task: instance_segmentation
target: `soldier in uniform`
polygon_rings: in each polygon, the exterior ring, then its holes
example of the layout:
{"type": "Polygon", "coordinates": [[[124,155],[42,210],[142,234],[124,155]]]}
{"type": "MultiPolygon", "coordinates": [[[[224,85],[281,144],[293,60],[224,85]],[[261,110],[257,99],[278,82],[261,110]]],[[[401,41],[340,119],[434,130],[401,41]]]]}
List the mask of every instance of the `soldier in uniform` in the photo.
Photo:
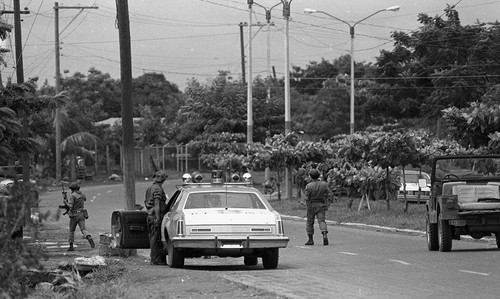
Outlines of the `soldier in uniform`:
{"type": "Polygon", "coordinates": [[[95,244],[91,236],[88,232],[85,227],[85,220],[88,216],[87,212],[84,207],[84,203],[86,199],[85,195],[80,191],[80,187],[77,182],[73,182],[69,184],[69,189],[71,190],[71,194],[67,197],[66,193],[63,194],[65,202],[69,209],[68,211],[68,215],[70,219],[69,226],[69,247],[68,251],[74,251],[74,235],[77,225],[79,226],[82,233],[87,240],[90,244],[91,248],[95,248],[95,244]]]}
{"type": "Polygon", "coordinates": [[[166,254],[162,248],[161,237],[161,222],[167,211],[167,204],[166,206],[167,197],[162,186],[168,175],[163,171],[157,171],[153,177],[154,183],[146,190],[145,197],[145,206],[148,212],[147,222],[147,226],[150,245],[150,251],[151,265],[166,265],[166,254]]]}
{"type": "Polygon", "coordinates": [[[304,245],[314,245],[313,234],[314,236],[314,220],[316,216],[323,238],[323,245],[328,245],[329,243],[327,236],[328,231],[325,219],[325,215],[328,208],[329,200],[332,196],[330,189],[328,188],[328,184],[324,181],[319,180],[320,176],[320,171],[316,169],[312,169],[309,173],[311,180],[311,182],[307,184],[304,191],[306,198],[307,212],[306,231],[308,235],[308,240],[304,245]]]}

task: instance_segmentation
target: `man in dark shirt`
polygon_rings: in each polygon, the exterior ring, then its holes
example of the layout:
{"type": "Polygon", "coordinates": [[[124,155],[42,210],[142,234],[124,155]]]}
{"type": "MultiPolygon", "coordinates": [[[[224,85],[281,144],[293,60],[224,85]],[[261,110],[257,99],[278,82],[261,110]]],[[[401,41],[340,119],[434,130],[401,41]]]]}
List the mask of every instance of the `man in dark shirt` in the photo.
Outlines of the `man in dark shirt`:
{"type": "Polygon", "coordinates": [[[68,251],[74,251],[74,235],[77,225],[79,226],[82,233],[89,242],[92,248],[94,248],[95,244],[91,236],[86,229],[85,224],[85,220],[88,216],[87,217],[87,212],[84,207],[84,203],[86,199],[85,195],[80,191],[80,187],[77,182],[73,182],[68,186],[71,191],[69,198],[63,193],[65,203],[69,206],[68,215],[70,219],[69,226],[69,247],[68,251]]]}
{"type": "Polygon", "coordinates": [[[145,196],[145,206],[147,209],[148,214],[147,221],[147,226],[150,245],[150,249],[151,265],[166,265],[166,255],[162,247],[161,238],[161,223],[163,218],[167,211],[167,204],[166,206],[167,197],[162,186],[168,176],[165,172],[160,170],[161,171],[156,172],[153,178],[154,182],[146,191],[145,196]]]}
{"type": "Polygon", "coordinates": [[[325,215],[328,208],[328,202],[332,195],[327,183],[324,181],[318,180],[320,176],[320,172],[316,169],[312,169],[309,173],[311,180],[311,182],[306,185],[304,193],[306,197],[307,213],[306,231],[308,235],[308,240],[304,245],[314,245],[313,234],[314,236],[314,220],[316,216],[323,237],[323,244],[328,246],[329,242],[327,236],[328,231],[325,219],[325,215]]]}

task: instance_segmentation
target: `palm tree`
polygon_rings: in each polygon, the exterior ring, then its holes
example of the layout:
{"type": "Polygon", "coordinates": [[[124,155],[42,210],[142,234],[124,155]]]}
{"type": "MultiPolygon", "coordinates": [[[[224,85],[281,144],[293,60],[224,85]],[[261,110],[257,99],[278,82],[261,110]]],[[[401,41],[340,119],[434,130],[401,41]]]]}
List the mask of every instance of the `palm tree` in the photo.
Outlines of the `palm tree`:
{"type": "Polygon", "coordinates": [[[77,178],[77,173],[76,169],[77,161],[77,156],[81,156],[84,158],[88,158],[93,159],[94,152],[86,148],[97,143],[99,139],[98,137],[90,133],[86,132],[78,132],[66,137],[61,143],[61,150],[63,158],[69,156],[70,168],[70,177],[71,181],[75,181],[77,178]]]}
{"type": "Polygon", "coordinates": [[[76,169],[77,161],[77,156],[81,156],[85,158],[93,159],[94,152],[88,148],[94,148],[96,143],[99,142],[99,138],[93,134],[86,131],[84,127],[77,118],[71,118],[66,110],[62,109],[61,113],[62,133],[64,138],[61,142],[61,154],[63,159],[69,159],[70,173],[70,179],[73,181],[77,179],[77,173],[76,169]]]}

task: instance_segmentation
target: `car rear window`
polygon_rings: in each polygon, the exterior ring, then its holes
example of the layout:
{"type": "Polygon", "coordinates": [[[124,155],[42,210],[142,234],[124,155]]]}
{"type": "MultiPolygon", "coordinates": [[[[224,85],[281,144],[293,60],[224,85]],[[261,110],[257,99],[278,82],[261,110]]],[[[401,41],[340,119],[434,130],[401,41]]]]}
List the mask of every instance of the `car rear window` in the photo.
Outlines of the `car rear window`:
{"type": "Polygon", "coordinates": [[[187,197],[184,209],[196,209],[219,208],[225,208],[250,209],[264,209],[266,208],[258,196],[254,193],[243,193],[221,192],[207,192],[203,193],[192,193],[187,197]]]}

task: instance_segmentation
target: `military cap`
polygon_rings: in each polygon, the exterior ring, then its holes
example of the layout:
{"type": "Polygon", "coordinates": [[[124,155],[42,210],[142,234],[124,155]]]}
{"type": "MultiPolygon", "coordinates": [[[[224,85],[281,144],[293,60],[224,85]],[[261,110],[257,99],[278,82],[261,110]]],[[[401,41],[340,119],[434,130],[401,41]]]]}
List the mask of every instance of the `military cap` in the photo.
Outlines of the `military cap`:
{"type": "Polygon", "coordinates": [[[69,188],[73,190],[77,190],[80,189],[80,184],[79,186],[78,182],[72,182],[69,184],[69,188]]]}

